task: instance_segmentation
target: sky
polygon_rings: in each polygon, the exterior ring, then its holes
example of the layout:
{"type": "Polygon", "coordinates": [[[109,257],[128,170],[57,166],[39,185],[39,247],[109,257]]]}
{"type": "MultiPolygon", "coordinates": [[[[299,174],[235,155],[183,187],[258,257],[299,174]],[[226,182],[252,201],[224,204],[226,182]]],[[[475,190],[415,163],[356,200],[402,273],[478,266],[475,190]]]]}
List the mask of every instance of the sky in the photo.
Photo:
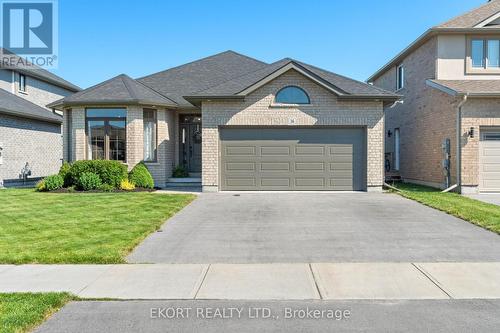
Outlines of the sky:
{"type": "Polygon", "coordinates": [[[325,69],[363,81],[428,29],[487,2],[487,0],[299,0],[204,0],[157,0],[59,0],[59,68],[52,71],[80,87],[86,88],[122,73],[138,78],[227,50],[232,50],[266,62],[274,62],[287,56],[325,69]]]}

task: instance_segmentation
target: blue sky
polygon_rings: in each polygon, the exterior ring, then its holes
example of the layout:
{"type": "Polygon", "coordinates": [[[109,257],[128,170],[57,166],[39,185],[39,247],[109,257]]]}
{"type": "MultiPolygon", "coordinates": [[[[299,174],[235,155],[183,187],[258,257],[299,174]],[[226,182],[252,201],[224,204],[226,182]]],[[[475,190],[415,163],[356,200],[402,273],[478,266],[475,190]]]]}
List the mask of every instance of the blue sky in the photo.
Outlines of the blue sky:
{"type": "Polygon", "coordinates": [[[364,80],[431,26],[438,24],[486,2],[487,0],[324,0],[299,1],[295,0],[233,0],[229,1],[207,0],[158,1],[150,0],[121,1],[117,0],[59,0],[59,67],[55,73],[80,86],[85,88],[124,72],[134,78],[149,74],[230,49],[267,62],[272,62],[285,57],[291,57],[360,80],[364,80]]]}

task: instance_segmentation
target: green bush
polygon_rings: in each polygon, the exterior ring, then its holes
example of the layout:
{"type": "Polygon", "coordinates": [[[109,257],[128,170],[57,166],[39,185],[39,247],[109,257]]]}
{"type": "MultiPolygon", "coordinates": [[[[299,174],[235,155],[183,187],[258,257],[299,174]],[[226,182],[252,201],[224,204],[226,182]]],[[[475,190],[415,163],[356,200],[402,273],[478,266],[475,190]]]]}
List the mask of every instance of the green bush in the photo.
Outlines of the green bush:
{"type": "Polygon", "coordinates": [[[64,181],[62,177],[60,175],[56,174],[57,175],[52,175],[45,178],[44,179],[45,187],[45,191],[53,191],[62,188],[64,185],[64,181]]]}
{"type": "Polygon", "coordinates": [[[61,167],[59,171],[59,176],[61,176],[63,178],[64,182],[64,186],[67,187],[71,185],[70,173],[69,173],[71,168],[71,164],[67,163],[69,162],[64,162],[61,167]]]}
{"type": "Polygon", "coordinates": [[[78,180],[78,187],[83,190],[86,191],[95,190],[99,188],[102,184],[101,178],[98,174],[91,172],[83,172],[78,180]]]}
{"type": "Polygon", "coordinates": [[[77,161],[72,164],[69,172],[70,184],[68,185],[78,185],[78,181],[82,174],[86,172],[91,172],[97,174],[100,178],[102,183],[110,185],[116,188],[119,187],[122,180],[127,179],[127,166],[118,161],[100,160],[85,160],[83,161],[77,161]]]}
{"type": "Polygon", "coordinates": [[[189,177],[189,174],[187,170],[182,166],[177,166],[173,171],[173,177],[176,178],[184,178],[189,177]]]}
{"type": "Polygon", "coordinates": [[[114,187],[108,184],[100,184],[102,185],[98,188],[100,191],[107,192],[112,192],[116,189],[114,187]]]}
{"type": "Polygon", "coordinates": [[[129,178],[128,176],[129,181],[133,183],[137,187],[145,188],[150,189],[154,188],[154,181],[152,176],[144,163],[139,163],[133,168],[129,174],[129,178]]]}

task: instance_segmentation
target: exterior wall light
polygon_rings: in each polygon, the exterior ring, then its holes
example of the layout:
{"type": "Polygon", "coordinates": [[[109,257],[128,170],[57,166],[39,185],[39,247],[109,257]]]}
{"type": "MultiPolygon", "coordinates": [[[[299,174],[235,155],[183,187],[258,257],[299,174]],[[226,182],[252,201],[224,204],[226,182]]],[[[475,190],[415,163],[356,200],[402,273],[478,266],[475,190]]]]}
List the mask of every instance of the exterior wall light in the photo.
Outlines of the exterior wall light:
{"type": "Polygon", "coordinates": [[[468,130],[468,134],[467,132],[469,138],[474,138],[474,127],[470,127],[469,132],[468,130]]]}
{"type": "Polygon", "coordinates": [[[391,130],[388,130],[387,135],[389,138],[391,137],[393,133],[392,134],[391,130]]]}

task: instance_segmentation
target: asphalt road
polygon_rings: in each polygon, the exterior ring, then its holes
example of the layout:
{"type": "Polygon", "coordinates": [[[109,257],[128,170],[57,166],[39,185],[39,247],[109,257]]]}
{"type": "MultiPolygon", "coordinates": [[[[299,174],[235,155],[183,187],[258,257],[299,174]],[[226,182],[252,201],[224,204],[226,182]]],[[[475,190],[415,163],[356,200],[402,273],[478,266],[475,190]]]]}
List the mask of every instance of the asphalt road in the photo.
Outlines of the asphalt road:
{"type": "Polygon", "coordinates": [[[333,302],[321,301],[264,301],[260,302],[238,301],[193,301],[86,301],[70,303],[35,331],[51,333],[64,332],[107,332],[111,333],[144,332],[286,332],[321,332],[325,331],[380,332],[491,332],[498,331],[500,327],[500,300],[368,301],[337,301],[333,302]]]}

